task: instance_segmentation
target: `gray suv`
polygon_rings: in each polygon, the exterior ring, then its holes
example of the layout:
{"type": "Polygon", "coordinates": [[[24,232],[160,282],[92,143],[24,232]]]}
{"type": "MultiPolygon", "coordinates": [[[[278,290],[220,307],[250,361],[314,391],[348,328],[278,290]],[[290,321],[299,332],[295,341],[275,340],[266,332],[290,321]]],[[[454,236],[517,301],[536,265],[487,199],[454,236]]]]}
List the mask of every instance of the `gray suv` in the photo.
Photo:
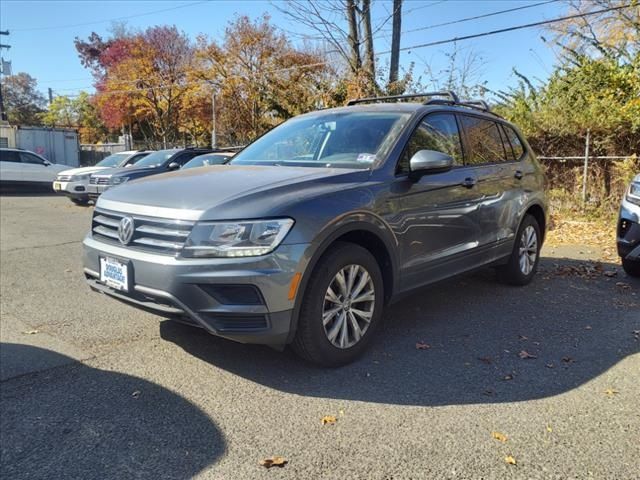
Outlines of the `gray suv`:
{"type": "Polygon", "coordinates": [[[210,333],[240,342],[266,344],[281,348],[289,344],[304,358],[321,365],[336,366],[350,362],[364,351],[380,327],[384,306],[409,291],[479,267],[496,266],[499,278],[512,285],[528,285],[536,271],[547,222],[543,172],[528,144],[515,127],[491,112],[484,102],[462,102],[452,92],[353,100],[345,107],[312,112],[287,121],[250,144],[227,165],[162,174],[129,182],[102,195],[97,202],[89,235],[84,239],[84,272],[91,288],[137,307],[204,328],[210,333]]]}

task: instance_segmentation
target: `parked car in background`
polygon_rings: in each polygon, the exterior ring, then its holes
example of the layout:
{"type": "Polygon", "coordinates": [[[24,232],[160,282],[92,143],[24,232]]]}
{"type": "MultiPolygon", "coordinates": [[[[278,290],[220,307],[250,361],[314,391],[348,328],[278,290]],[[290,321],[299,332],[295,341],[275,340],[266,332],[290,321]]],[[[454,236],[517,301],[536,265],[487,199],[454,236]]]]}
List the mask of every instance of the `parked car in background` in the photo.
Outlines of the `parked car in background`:
{"type": "Polygon", "coordinates": [[[638,174],[631,183],[625,195],[622,200],[617,229],[617,245],[618,253],[621,258],[623,268],[627,274],[636,277],[640,277],[640,174],[638,174]]]}
{"type": "MultiPolygon", "coordinates": [[[[491,112],[485,102],[462,102],[451,92],[376,98],[350,102],[349,106],[308,113],[284,122],[242,150],[228,165],[178,172],[127,184],[103,195],[95,206],[90,233],[84,240],[84,272],[91,288],[165,317],[177,317],[213,334],[244,343],[260,343],[280,347],[290,343],[299,355],[319,365],[336,366],[348,363],[364,352],[381,324],[384,305],[397,300],[409,291],[483,266],[495,267],[502,282],[524,286],[534,279],[548,220],[543,170],[517,127],[491,112]],[[422,97],[424,104],[403,101],[422,97]]],[[[464,288],[457,293],[464,302],[464,288]]]]}
{"type": "Polygon", "coordinates": [[[195,157],[206,153],[210,153],[212,149],[194,148],[179,148],[155,151],[139,161],[132,167],[119,168],[111,169],[105,172],[99,172],[92,174],[89,180],[88,193],[90,198],[95,200],[105,191],[110,188],[124,183],[130,180],[172,171],[179,169],[190,160],[195,157]]]}
{"type": "Polygon", "coordinates": [[[236,153],[237,152],[225,151],[219,151],[221,152],[210,153],[202,155],[195,157],[185,164],[182,168],[182,170],[187,169],[215,165],[227,164],[236,153]]]}
{"type": "Polygon", "coordinates": [[[88,186],[91,174],[111,168],[124,167],[129,167],[135,164],[139,160],[150,154],[153,151],[124,151],[109,155],[95,165],[65,170],[59,173],[53,183],[53,190],[69,197],[71,201],[77,204],[85,204],[89,202],[88,186]]]}
{"type": "Polygon", "coordinates": [[[40,189],[49,189],[52,181],[56,178],[57,174],[62,171],[68,169],[68,165],[61,165],[52,163],[43,157],[33,152],[19,149],[4,148],[0,148],[0,184],[3,188],[18,187],[34,187],[40,189]]]}

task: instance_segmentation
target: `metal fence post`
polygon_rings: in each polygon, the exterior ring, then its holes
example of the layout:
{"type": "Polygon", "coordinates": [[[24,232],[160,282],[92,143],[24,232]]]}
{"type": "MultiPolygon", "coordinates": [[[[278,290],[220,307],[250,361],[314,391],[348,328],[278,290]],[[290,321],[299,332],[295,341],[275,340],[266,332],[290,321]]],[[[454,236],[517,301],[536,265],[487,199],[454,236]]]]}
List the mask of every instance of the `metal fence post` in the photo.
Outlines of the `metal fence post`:
{"type": "Polygon", "coordinates": [[[585,155],[584,158],[583,179],[582,198],[583,204],[586,203],[587,197],[587,185],[588,163],[589,156],[590,138],[590,131],[588,128],[586,135],[585,155]]]}

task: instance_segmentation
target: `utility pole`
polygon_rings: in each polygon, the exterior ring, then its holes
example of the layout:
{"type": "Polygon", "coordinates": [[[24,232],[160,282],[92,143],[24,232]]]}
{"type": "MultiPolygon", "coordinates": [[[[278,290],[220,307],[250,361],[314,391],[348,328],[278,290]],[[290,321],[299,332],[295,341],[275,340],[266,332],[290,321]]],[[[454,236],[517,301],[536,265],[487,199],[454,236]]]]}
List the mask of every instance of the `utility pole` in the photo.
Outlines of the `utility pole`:
{"type": "Polygon", "coordinates": [[[53,98],[53,93],[52,88],[49,87],[48,90],[49,106],[51,106],[53,98]]]}
{"type": "Polygon", "coordinates": [[[216,112],[215,87],[212,91],[212,124],[211,143],[212,149],[213,149],[217,148],[216,129],[216,112]]]}
{"type": "Polygon", "coordinates": [[[392,37],[390,66],[389,77],[389,83],[392,84],[398,81],[399,61],[401,33],[402,2],[402,0],[394,0],[393,3],[392,37]]]}
{"type": "MultiPolygon", "coordinates": [[[[2,94],[2,90],[1,77],[3,72],[0,72],[0,122],[7,122],[7,115],[4,106],[4,102],[2,94]]],[[[3,48],[10,49],[10,45],[0,43],[0,53],[3,48]]],[[[9,35],[9,30],[0,31],[0,35],[9,35]]],[[[1,62],[3,63],[2,67],[4,70],[4,61],[1,62]]]]}

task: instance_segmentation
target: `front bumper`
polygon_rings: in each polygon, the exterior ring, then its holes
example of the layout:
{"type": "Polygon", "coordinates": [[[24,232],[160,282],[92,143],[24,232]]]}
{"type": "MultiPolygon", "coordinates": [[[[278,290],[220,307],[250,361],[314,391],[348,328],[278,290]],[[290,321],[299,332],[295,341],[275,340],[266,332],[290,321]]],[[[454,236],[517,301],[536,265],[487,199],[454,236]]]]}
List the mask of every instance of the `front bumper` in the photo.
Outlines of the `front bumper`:
{"type": "Polygon", "coordinates": [[[640,206],[632,203],[625,199],[623,199],[621,207],[617,229],[617,247],[619,256],[624,259],[631,260],[636,260],[640,261],[640,206]]]}
{"type": "Polygon", "coordinates": [[[76,181],[61,181],[55,180],[52,185],[53,190],[57,193],[65,194],[69,197],[74,198],[84,199],[88,198],[88,182],[76,181]]]}
{"type": "Polygon", "coordinates": [[[103,293],[141,309],[166,317],[177,317],[199,326],[216,335],[244,343],[283,345],[289,341],[295,299],[290,299],[290,285],[296,272],[302,272],[308,260],[306,254],[308,244],[282,245],[273,253],[260,257],[200,259],[185,259],[141,251],[100,242],[87,235],[84,241],[83,259],[85,276],[89,285],[93,290],[103,293]],[[127,292],[116,290],[100,282],[100,257],[112,257],[129,264],[130,287],[127,292]],[[231,300],[219,293],[220,287],[233,288],[235,292],[231,300]],[[245,296],[243,292],[259,292],[245,296]]]}
{"type": "Polygon", "coordinates": [[[111,187],[112,187],[112,185],[104,184],[88,184],[87,189],[88,197],[94,200],[96,199],[103,193],[111,187]]]}

